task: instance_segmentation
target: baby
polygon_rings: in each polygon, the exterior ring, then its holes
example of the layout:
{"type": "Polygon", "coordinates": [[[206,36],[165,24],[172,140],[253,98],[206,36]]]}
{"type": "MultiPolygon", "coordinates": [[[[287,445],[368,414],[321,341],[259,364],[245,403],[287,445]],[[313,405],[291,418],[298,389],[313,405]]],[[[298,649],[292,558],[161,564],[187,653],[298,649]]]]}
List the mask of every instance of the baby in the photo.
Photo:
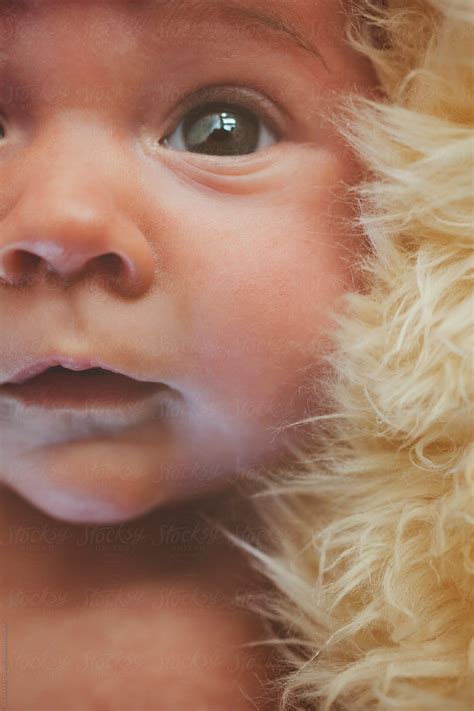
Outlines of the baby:
{"type": "Polygon", "coordinates": [[[330,346],[331,314],[346,291],[359,288],[352,267],[367,245],[350,225],[354,207],[347,196],[362,170],[331,122],[340,97],[374,91],[375,78],[369,63],[350,48],[344,36],[351,4],[334,0],[89,0],[17,0],[0,3],[0,312],[2,339],[0,347],[2,607],[12,658],[20,649],[27,659],[44,658],[41,675],[32,673],[33,664],[14,665],[9,679],[9,709],[123,708],[130,709],[264,709],[263,701],[255,702],[266,662],[241,665],[237,671],[205,663],[198,673],[164,669],[157,658],[184,655],[207,643],[207,660],[215,649],[228,650],[255,637],[258,624],[229,606],[226,596],[249,580],[234,552],[221,543],[182,563],[162,528],[193,521],[192,496],[211,496],[287,457],[289,438],[283,427],[318,410],[310,387],[321,371],[321,356],[330,346]],[[220,611],[184,603],[186,593],[200,586],[220,594],[220,611]],[[93,605],[94,593],[112,588],[135,596],[133,605],[93,605]],[[112,549],[111,531],[141,531],[136,547],[112,549]],[[170,580],[182,603],[171,610],[154,603],[170,580]],[[54,595],[53,605],[19,604],[18,590],[54,595]],[[48,652],[67,662],[54,677],[48,665],[48,652]],[[136,666],[120,667],[120,653],[132,655],[136,666]],[[38,544],[38,534],[46,526],[55,539],[38,544]],[[108,531],[109,544],[97,547],[97,530],[108,531]],[[99,668],[89,660],[113,658],[99,668]]]}

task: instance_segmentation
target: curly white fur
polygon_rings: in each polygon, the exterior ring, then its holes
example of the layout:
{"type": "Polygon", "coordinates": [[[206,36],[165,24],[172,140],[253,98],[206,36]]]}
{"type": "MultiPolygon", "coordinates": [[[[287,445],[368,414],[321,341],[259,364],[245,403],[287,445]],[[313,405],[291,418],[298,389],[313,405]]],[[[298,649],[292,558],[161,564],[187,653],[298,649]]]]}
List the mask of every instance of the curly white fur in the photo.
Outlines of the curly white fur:
{"type": "Polygon", "coordinates": [[[337,349],[328,356],[330,374],[323,384],[333,403],[328,414],[310,420],[309,448],[300,454],[296,470],[278,470],[269,477],[265,489],[254,501],[274,543],[263,549],[241,543],[277,590],[263,606],[289,668],[282,687],[282,708],[367,710],[380,709],[467,711],[472,708],[474,660],[473,431],[473,252],[473,84],[474,8],[469,0],[356,0],[349,40],[374,63],[385,97],[379,100],[350,98],[339,127],[370,170],[370,178],[355,191],[360,206],[358,222],[370,241],[371,251],[359,260],[367,292],[347,294],[344,311],[335,316],[337,349]]]}

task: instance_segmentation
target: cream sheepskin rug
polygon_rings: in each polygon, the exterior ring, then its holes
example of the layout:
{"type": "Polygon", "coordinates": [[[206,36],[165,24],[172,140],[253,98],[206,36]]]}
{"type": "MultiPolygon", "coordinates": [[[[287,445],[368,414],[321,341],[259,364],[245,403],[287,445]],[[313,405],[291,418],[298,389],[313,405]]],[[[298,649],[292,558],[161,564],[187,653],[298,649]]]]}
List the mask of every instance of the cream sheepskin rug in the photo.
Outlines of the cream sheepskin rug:
{"type": "Polygon", "coordinates": [[[297,467],[273,472],[253,502],[270,535],[270,543],[261,546],[233,539],[247,550],[255,566],[270,580],[275,591],[256,606],[269,622],[269,640],[284,658],[287,672],[280,678],[282,709],[357,710],[381,709],[469,711],[473,708],[474,641],[473,455],[473,225],[474,7],[471,0],[352,0],[355,14],[348,27],[348,39],[374,63],[385,96],[379,100],[352,97],[340,128],[368,167],[369,176],[353,196],[359,206],[357,221],[372,246],[359,265],[368,290],[347,294],[345,310],[336,315],[336,350],[327,355],[330,372],[323,381],[329,404],[326,413],[308,420],[311,445],[300,453],[297,467]]]}

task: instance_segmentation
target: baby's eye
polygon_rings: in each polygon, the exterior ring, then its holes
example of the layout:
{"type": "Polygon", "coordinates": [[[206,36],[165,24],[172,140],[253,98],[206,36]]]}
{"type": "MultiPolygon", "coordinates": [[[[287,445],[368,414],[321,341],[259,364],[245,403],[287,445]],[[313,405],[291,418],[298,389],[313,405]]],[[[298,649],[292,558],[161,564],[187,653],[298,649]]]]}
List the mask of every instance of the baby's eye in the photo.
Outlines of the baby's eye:
{"type": "Polygon", "coordinates": [[[190,110],[180,122],[174,131],[162,140],[162,145],[176,151],[183,151],[218,156],[237,156],[251,153],[274,144],[277,139],[273,133],[254,112],[244,107],[234,104],[213,102],[201,105],[190,110]]]}

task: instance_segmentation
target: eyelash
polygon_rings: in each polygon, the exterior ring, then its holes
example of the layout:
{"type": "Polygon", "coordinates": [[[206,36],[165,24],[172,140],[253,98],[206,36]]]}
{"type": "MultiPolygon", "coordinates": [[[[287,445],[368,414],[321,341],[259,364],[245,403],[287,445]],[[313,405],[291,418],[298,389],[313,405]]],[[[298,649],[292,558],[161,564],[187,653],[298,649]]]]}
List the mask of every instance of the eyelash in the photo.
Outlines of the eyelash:
{"type": "Polygon", "coordinates": [[[164,119],[165,130],[160,142],[164,140],[174,130],[190,111],[204,104],[214,104],[221,103],[245,109],[254,113],[259,120],[274,134],[277,142],[282,140],[284,132],[283,124],[282,109],[259,90],[244,86],[234,85],[212,85],[200,88],[187,95],[164,119]]]}

